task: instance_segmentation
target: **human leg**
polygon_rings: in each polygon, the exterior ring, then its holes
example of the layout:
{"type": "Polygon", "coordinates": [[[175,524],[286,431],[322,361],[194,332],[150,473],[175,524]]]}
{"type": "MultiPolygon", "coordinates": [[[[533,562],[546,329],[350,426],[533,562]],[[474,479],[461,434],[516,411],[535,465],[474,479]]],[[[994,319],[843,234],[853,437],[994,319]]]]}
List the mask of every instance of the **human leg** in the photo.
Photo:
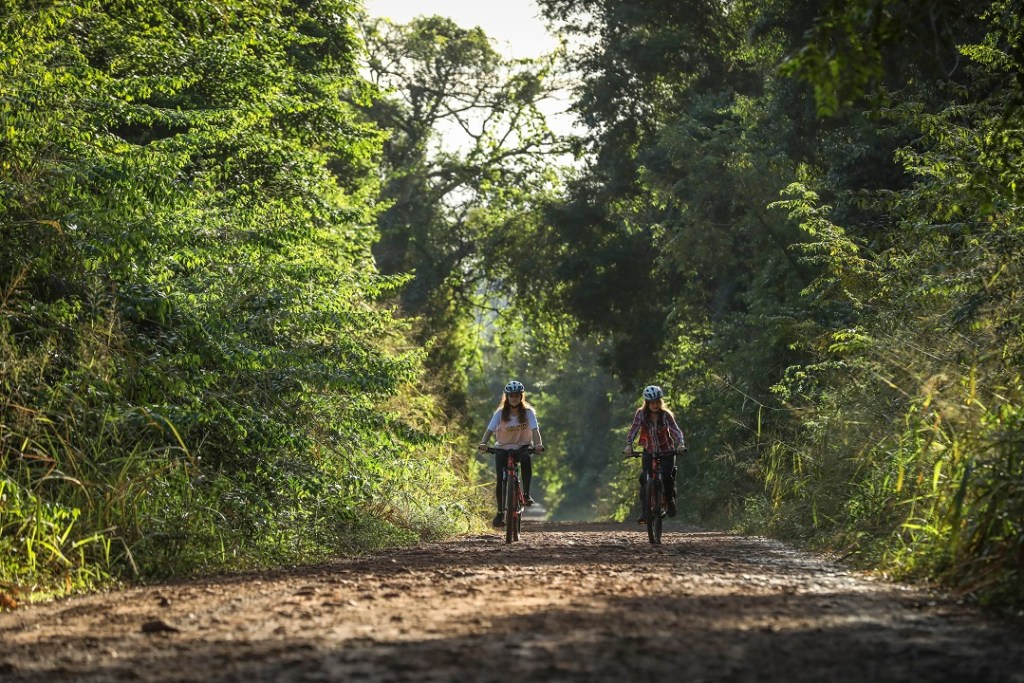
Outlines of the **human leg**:
{"type": "Polygon", "coordinates": [[[638,479],[639,483],[638,497],[640,510],[638,523],[646,523],[647,504],[646,497],[646,483],[651,473],[652,457],[648,452],[644,451],[641,456],[642,464],[641,472],[638,479]]]}
{"type": "Polygon", "coordinates": [[[497,513],[493,521],[493,526],[501,526],[504,521],[503,488],[503,481],[505,458],[505,454],[501,453],[495,453],[496,489],[497,513]]]}
{"type": "Polygon", "coordinates": [[[535,502],[530,495],[530,487],[532,476],[532,456],[528,453],[522,453],[519,457],[520,467],[523,484],[523,493],[527,505],[533,505],[535,502]]]}
{"type": "Polygon", "coordinates": [[[665,490],[667,498],[668,515],[673,517],[677,514],[676,499],[677,492],[676,487],[676,475],[677,471],[676,462],[676,455],[664,457],[661,462],[662,477],[665,485],[665,490]]]}

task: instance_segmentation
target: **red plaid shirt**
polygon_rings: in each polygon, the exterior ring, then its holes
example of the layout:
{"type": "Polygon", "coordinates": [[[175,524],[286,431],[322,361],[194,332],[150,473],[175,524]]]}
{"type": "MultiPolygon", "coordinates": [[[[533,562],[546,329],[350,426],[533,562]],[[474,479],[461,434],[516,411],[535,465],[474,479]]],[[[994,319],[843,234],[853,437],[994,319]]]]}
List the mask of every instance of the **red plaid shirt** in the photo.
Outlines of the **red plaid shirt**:
{"type": "Polygon", "coordinates": [[[652,413],[652,421],[644,420],[644,408],[639,408],[635,415],[626,440],[627,446],[631,446],[638,433],[640,434],[640,445],[644,450],[661,452],[682,449],[685,445],[683,432],[678,426],[672,413],[664,409],[656,413],[652,413]]]}

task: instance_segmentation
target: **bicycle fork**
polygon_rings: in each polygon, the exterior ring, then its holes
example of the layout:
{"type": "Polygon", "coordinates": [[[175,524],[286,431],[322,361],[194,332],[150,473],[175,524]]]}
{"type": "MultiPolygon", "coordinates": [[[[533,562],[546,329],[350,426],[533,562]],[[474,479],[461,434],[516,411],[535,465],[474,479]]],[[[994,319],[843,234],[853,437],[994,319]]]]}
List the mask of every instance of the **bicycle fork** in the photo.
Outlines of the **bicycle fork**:
{"type": "Polygon", "coordinates": [[[516,474],[509,474],[507,471],[505,477],[507,484],[513,486],[516,494],[516,508],[512,511],[517,518],[522,513],[525,508],[525,498],[520,477],[516,474]]]}
{"type": "Polygon", "coordinates": [[[521,514],[525,507],[525,497],[521,483],[521,479],[515,471],[507,469],[503,471],[502,483],[500,489],[500,495],[501,499],[500,504],[503,510],[505,508],[507,499],[506,491],[508,486],[514,485],[516,493],[516,509],[512,511],[517,515],[521,514]]]}
{"type": "Polygon", "coordinates": [[[651,494],[657,490],[657,482],[664,481],[662,475],[660,458],[652,458],[650,471],[640,484],[640,491],[641,507],[648,515],[652,514],[660,517],[664,517],[666,513],[666,500],[668,494],[663,485],[661,500],[657,500],[651,494]],[[655,486],[649,487],[652,482],[655,486]]]}

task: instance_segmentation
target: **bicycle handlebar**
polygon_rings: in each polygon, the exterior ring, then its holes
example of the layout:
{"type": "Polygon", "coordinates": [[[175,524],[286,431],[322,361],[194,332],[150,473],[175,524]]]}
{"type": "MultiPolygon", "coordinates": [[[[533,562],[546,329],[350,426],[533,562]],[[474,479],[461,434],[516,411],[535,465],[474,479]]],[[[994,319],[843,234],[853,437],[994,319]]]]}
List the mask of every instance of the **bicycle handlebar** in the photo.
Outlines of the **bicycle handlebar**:
{"type": "Polygon", "coordinates": [[[500,448],[489,446],[487,447],[486,452],[495,454],[512,452],[515,453],[527,453],[534,454],[538,452],[530,445],[525,445],[517,448],[510,449],[500,448]]]}
{"type": "Polygon", "coordinates": [[[640,457],[645,453],[655,456],[662,457],[662,456],[677,455],[681,452],[686,452],[687,448],[684,446],[684,448],[666,451],[642,451],[638,452],[634,451],[624,457],[640,457]]]}

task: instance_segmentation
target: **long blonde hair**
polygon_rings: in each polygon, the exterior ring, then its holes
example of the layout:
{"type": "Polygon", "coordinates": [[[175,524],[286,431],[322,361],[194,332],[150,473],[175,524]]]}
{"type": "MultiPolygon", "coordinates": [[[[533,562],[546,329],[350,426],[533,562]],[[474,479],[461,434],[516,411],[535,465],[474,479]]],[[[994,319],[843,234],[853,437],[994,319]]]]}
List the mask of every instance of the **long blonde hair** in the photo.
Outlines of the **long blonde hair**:
{"type": "MultiPolygon", "coordinates": [[[[525,423],[527,420],[527,409],[533,409],[532,405],[527,402],[525,392],[522,392],[522,398],[517,410],[517,416],[520,423],[525,423]]],[[[508,422],[511,416],[512,407],[507,400],[508,396],[503,391],[498,407],[501,412],[503,421],[508,422]]]]}
{"type": "MultiPolygon", "coordinates": [[[[642,408],[643,412],[644,420],[650,424],[654,424],[653,413],[650,409],[650,405],[651,401],[647,399],[644,399],[642,408]]],[[[674,415],[668,409],[664,397],[655,400],[660,400],[662,403],[662,407],[659,412],[674,418],[674,415]]]]}

